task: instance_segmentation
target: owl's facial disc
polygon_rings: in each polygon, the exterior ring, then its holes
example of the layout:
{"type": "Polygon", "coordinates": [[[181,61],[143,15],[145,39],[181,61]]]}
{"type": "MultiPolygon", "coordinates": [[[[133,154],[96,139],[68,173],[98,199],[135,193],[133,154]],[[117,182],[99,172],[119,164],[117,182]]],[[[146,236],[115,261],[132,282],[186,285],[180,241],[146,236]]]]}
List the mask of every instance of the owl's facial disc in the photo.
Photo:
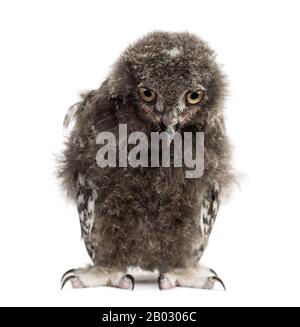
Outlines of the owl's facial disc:
{"type": "Polygon", "coordinates": [[[205,98],[206,92],[204,88],[200,85],[198,85],[185,91],[171,93],[171,92],[163,93],[157,92],[152,89],[145,86],[140,86],[137,91],[140,101],[140,113],[145,116],[147,121],[150,121],[156,131],[165,131],[169,133],[171,140],[174,136],[177,128],[181,129],[185,126],[193,122],[200,109],[205,98]]]}

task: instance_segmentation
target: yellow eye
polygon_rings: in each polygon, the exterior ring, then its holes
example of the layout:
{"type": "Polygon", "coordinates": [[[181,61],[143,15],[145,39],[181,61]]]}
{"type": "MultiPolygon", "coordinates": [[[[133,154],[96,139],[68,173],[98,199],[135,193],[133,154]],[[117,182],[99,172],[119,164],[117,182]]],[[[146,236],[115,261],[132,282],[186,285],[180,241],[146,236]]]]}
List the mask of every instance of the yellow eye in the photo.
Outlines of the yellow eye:
{"type": "Polygon", "coordinates": [[[198,104],[203,100],[205,93],[203,90],[198,90],[196,91],[195,91],[187,93],[186,99],[188,103],[189,104],[193,105],[198,104]]]}
{"type": "Polygon", "coordinates": [[[148,88],[141,87],[138,89],[138,93],[141,99],[146,102],[148,103],[153,102],[156,98],[156,93],[148,88]]]}

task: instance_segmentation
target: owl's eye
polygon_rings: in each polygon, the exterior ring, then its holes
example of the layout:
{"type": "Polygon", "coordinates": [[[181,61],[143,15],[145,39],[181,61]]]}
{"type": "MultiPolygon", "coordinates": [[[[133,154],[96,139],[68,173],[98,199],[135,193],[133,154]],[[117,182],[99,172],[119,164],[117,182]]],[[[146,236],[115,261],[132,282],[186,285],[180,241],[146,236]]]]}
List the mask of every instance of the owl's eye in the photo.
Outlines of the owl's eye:
{"type": "Polygon", "coordinates": [[[203,100],[205,93],[203,90],[199,90],[195,91],[187,93],[186,98],[188,104],[194,105],[198,104],[203,100]]]}
{"type": "Polygon", "coordinates": [[[156,98],[156,93],[148,88],[141,87],[138,89],[138,93],[141,99],[146,102],[148,103],[153,102],[156,98]]]}

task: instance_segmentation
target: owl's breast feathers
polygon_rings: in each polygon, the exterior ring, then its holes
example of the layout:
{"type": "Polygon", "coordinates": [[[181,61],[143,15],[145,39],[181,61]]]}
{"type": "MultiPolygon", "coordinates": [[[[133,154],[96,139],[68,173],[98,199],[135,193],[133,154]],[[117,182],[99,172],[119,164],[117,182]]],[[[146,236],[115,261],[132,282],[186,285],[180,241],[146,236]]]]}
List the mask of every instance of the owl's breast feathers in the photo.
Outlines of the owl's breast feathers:
{"type": "Polygon", "coordinates": [[[103,179],[99,176],[88,177],[78,174],[77,183],[77,203],[83,240],[84,240],[89,254],[95,263],[109,265],[132,264],[152,270],[165,261],[172,265],[185,265],[187,261],[194,260],[202,255],[214,222],[219,204],[219,194],[218,183],[214,184],[208,189],[198,181],[185,179],[181,169],[151,168],[116,168],[112,168],[106,172],[105,184],[100,184],[103,179]],[[170,253],[178,253],[178,255],[170,257],[170,253]]]}

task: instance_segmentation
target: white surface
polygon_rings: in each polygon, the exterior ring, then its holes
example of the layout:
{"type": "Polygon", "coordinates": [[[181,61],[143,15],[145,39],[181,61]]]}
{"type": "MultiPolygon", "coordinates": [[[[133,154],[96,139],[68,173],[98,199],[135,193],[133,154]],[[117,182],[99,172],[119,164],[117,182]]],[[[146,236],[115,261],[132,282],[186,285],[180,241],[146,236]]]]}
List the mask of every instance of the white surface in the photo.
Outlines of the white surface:
{"type": "Polygon", "coordinates": [[[0,82],[1,98],[0,139],[1,153],[0,170],[1,226],[0,247],[1,263],[0,276],[1,284],[0,305],[59,305],[128,306],[175,305],[179,306],[242,305],[299,305],[300,243],[299,184],[299,131],[300,117],[299,96],[300,56],[299,33],[299,1],[155,1],[29,1],[2,1],[0,5],[0,82]],[[195,32],[207,40],[219,55],[219,59],[229,77],[231,94],[227,103],[227,128],[235,147],[235,166],[244,176],[240,191],[235,192],[230,202],[221,209],[203,262],[215,269],[226,282],[228,292],[179,289],[161,292],[153,284],[137,285],[134,292],[108,288],[59,291],[59,276],[67,269],[80,266],[89,261],[81,242],[77,212],[73,206],[67,205],[59,190],[54,174],[54,154],[61,150],[63,139],[62,124],[67,108],[78,100],[77,93],[83,89],[96,88],[107,74],[108,68],[127,44],[147,32],[154,29],[195,32]]]}

